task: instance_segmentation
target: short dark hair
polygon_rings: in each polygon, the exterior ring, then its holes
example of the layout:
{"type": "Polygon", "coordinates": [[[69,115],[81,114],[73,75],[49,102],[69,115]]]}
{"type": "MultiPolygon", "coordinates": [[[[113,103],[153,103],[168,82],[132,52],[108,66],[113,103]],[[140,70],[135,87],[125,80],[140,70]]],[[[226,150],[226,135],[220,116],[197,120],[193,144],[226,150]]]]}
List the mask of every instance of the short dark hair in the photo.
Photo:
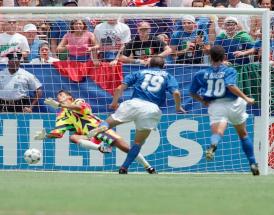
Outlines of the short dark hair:
{"type": "Polygon", "coordinates": [[[62,89],[58,91],[57,94],[57,95],[61,93],[65,93],[67,95],[72,97],[73,98],[74,98],[70,92],[66,90],[62,89]]]}
{"type": "Polygon", "coordinates": [[[165,62],[164,58],[160,56],[153,56],[150,61],[150,67],[158,67],[162,69],[163,67],[164,69],[165,62]]]}
{"type": "Polygon", "coordinates": [[[39,51],[40,53],[40,49],[45,46],[49,47],[49,43],[46,41],[42,42],[39,46],[39,51]]]}
{"type": "Polygon", "coordinates": [[[223,47],[219,45],[214,45],[216,46],[211,47],[210,52],[210,56],[212,61],[215,62],[222,62],[224,60],[225,56],[225,51],[223,47]]]}

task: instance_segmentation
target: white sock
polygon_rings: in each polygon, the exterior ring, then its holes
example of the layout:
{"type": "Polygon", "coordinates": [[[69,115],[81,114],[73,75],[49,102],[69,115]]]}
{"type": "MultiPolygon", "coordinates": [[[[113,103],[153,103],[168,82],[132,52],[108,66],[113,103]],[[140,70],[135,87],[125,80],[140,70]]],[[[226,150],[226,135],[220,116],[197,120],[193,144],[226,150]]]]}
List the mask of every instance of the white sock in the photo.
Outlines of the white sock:
{"type": "Polygon", "coordinates": [[[88,140],[82,139],[79,140],[79,145],[84,148],[87,149],[98,150],[98,149],[100,145],[94,143],[88,140]]]}
{"type": "Polygon", "coordinates": [[[139,153],[136,158],[136,161],[144,166],[145,170],[146,169],[150,167],[152,166],[149,164],[141,153],[139,153]]]}

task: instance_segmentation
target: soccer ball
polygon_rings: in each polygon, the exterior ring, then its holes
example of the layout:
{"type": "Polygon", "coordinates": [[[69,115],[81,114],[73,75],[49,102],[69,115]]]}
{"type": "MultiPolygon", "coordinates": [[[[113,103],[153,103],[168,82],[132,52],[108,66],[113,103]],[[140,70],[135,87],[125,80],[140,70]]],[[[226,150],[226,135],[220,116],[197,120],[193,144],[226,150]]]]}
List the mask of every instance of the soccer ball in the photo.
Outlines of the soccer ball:
{"type": "Polygon", "coordinates": [[[41,158],[41,152],[37,149],[31,148],[33,149],[29,149],[25,151],[24,156],[25,161],[29,164],[35,164],[39,162],[41,158]]]}

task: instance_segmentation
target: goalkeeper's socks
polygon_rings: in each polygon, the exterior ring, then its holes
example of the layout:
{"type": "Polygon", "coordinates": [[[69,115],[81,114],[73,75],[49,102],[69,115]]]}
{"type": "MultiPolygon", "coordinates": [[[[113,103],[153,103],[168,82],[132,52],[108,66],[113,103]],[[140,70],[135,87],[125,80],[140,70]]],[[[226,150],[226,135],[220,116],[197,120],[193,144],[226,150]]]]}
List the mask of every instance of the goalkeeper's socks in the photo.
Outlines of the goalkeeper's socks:
{"type": "Polygon", "coordinates": [[[255,157],[254,155],[254,151],[253,144],[250,139],[249,136],[247,136],[241,139],[241,141],[243,150],[245,153],[250,164],[252,164],[256,163],[255,157]]]}
{"type": "Polygon", "coordinates": [[[125,161],[122,166],[123,167],[127,169],[137,156],[139,154],[141,147],[141,145],[139,144],[133,144],[130,150],[129,151],[125,161]]]}
{"type": "Polygon", "coordinates": [[[80,139],[79,142],[79,146],[80,146],[86,149],[98,150],[100,145],[94,143],[88,140],[80,139]]]}
{"type": "Polygon", "coordinates": [[[210,139],[211,141],[211,145],[215,145],[216,146],[221,142],[222,138],[222,136],[218,134],[212,134],[210,139]]]}

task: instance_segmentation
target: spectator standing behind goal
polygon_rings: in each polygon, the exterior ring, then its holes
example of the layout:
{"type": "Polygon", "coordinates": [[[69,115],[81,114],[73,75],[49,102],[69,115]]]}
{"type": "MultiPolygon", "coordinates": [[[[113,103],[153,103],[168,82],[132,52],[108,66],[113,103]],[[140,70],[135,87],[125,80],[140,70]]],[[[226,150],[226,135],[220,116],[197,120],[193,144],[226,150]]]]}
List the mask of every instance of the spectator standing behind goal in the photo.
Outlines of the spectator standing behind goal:
{"type": "Polygon", "coordinates": [[[83,61],[83,62],[91,60],[90,52],[91,53],[93,53],[93,57],[97,57],[96,55],[96,51],[98,47],[96,44],[96,40],[94,35],[93,33],[88,31],[86,23],[82,20],[78,19],[74,20],[72,20],[70,24],[70,32],[69,32],[65,34],[57,48],[57,52],[63,52],[67,50],[69,54],[68,58],[70,59],[68,60],[79,61],[83,61]]]}
{"type": "Polygon", "coordinates": [[[50,53],[49,44],[47,42],[43,42],[45,43],[40,44],[39,49],[39,57],[32,59],[30,63],[37,64],[42,64],[51,63],[59,61],[59,59],[51,57],[49,54],[50,53]]]}
{"type": "MultiPolygon", "coordinates": [[[[38,140],[42,140],[48,138],[62,138],[62,137],[66,131],[70,131],[74,133],[70,137],[71,141],[86,149],[93,150],[98,150],[103,153],[107,153],[111,152],[111,146],[116,146],[122,151],[126,153],[129,151],[129,146],[114,130],[109,130],[104,133],[99,134],[95,137],[90,139],[87,136],[88,132],[98,126],[102,120],[98,117],[93,114],[90,105],[84,101],[86,100],[80,98],[74,99],[71,93],[64,90],[60,90],[57,94],[57,102],[51,98],[46,98],[45,103],[56,109],[61,108],[57,116],[56,121],[56,127],[52,130],[46,134],[45,128],[41,131],[36,132],[34,139],[38,140]],[[103,142],[109,146],[105,147],[102,145],[98,145],[103,142]]],[[[156,172],[154,168],[146,161],[143,155],[139,154],[137,158],[136,158],[139,163],[143,165],[147,172],[151,174],[155,174],[156,172]]]]}
{"type": "Polygon", "coordinates": [[[204,54],[208,54],[208,51],[210,47],[208,39],[208,35],[204,31],[200,30],[197,29],[197,25],[194,17],[190,15],[186,15],[182,17],[182,29],[175,31],[172,35],[170,43],[171,49],[172,47],[173,54],[177,56],[176,63],[181,64],[199,64],[203,63],[204,54]]]}
{"type": "Polygon", "coordinates": [[[0,63],[7,63],[9,59],[5,56],[9,53],[18,51],[21,52],[24,59],[27,59],[30,50],[27,39],[23,34],[17,33],[18,23],[15,19],[11,18],[8,18],[10,19],[4,21],[4,33],[0,33],[0,63]]]}
{"type": "Polygon", "coordinates": [[[191,97],[208,107],[208,112],[210,120],[210,124],[212,133],[211,138],[211,144],[206,153],[206,159],[209,160],[213,159],[217,146],[221,141],[227,126],[228,122],[232,123],[237,132],[242,144],[243,151],[246,155],[250,165],[251,172],[255,175],[259,175],[259,170],[255,158],[253,144],[248,134],[246,127],[246,120],[249,116],[246,112],[246,104],[253,105],[255,100],[246,96],[236,85],[237,79],[237,71],[233,68],[225,66],[223,63],[225,56],[225,49],[221,46],[217,45],[212,47],[210,50],[211,63],[211,67],[201,70],[195,74],[191,83],[190,92],[191,97]]]}
{"type": "Polygon", "coordinates": [[[0,112],[28,112],[28,113],[32,112],[33,107],[37,105],[39,99],[42,95],[42,86],[40,82],[34,75],[19,67],[20,67],[20,60],[23,54],[16,52],[7,54],[8,60],[8,68],[6,68],[0,72],[0,103],[1,105],[0,112]],[[30,98],[30,93],[35,92],[33,98],[30,98]]]}
{"type": "Polygon", "coordinates": [[[30,24],[25,25],[23,29],[23,33],[26,37],[27,38],[30,49],[30,52],[27,59],[24,59],[25,62],[28,62],[35,58],[37,58],[39,55],[39,46],[46,41],[42,40],[40,40],[38,36],[37,29],[37,28],[34,24],[28,23],[30,24]]]}
{"type": "Polygon", "coordinates": [[[101,62],[100,61],[110,62],[110,64],[115,65],[118,61],[121,52],[124,48],[125,44],[129,42],[131,39],[131,35],[129,27],[125,24],[121,22],[116,19],[111,19],[107,21],[99,24],[95,27],[94,33],[96,38],[96,40],[99,45],[99,59],[98,61],[94,60],[94,64],[97,65],[101,62]]]}
{"type": "MultiPolygon", "coordinates": [[[[70,29],[70,22],[69,20],[61,19],[59,20],[57,20],[52,23],[51,22],[50,41],[50,46],[53,57],[56,57],[57,52],[56,50],[59,44],[64,36],[70,29]]],[[[77,1],[75,0],[63,0],[63,6],[66,7],[77,7],[78,5],[77,1]]],[[[68,55],[67,51],[65,51],[61,53],[58,53],[58,58],[61,60],[66,60],[68,55]]],[[[85,19],[84,22],[86,23],[88,31],[92,32],[93,31],[93,27],[91,26],[90,21],[85,19]]]]}
{"type": "Polygon", "coordinates": [[[126,63],[140,63],[145,64],[149,63],[149,59],[153,56],[161,56],[165,58],[166,57],[170,55],[172,51],[170,47],[166,44],[156,37],[150,35],[151,29],[151,25],[147,22],[141,22],[137,24],[138,34],[131,42],[127,43],[122,54],[119,59],[123,62],[126,63]]]}
{"type": "Polygon", "coordinates": [[[161,117],[162,112],[159,107],[166,101],[166,91],[169,91],[173,96],[175,103],[176,111],[183,113],[186,111],[181,106],[181,98],[176,79],[163,69],[165,63],[163,57],[155,56],[150,59],[150,68],[138,71],[135,72],[126,76],[122,84],[115,90],[113,99],[110,107],[116,110],[110,117],[97,128],[96,128],[90,132],[90,136],[94,136],[101,132],[108,130],[108,129],[127,122],[134,121],[136,129],[135,140],[131,147],[126,159],[119,170],[119,174],[127,174],[129,167],[140,151],[142,146],[145,142],[152,130],[156,129],[161,117]],[[132,98],[118,105],[118,101],[124,90],[131,86],[134,86],[132,98]]]}
{"type": "Polygon", "coordinates": [[[247,33],[245,31],[239,30],[238,21],[236,17],[232,17],[230,16],[224,19],[224,32],[217,36],[214,45],[222,45],[225,50],[226,57],[227,59],[226,60],[233,64],[243,65],[244,64],[249,64],[250,60],[249,56],[245,55],[242,55],[243,51],[253,48],[254,44],[254,42],[251,36],[247,33]]]}

